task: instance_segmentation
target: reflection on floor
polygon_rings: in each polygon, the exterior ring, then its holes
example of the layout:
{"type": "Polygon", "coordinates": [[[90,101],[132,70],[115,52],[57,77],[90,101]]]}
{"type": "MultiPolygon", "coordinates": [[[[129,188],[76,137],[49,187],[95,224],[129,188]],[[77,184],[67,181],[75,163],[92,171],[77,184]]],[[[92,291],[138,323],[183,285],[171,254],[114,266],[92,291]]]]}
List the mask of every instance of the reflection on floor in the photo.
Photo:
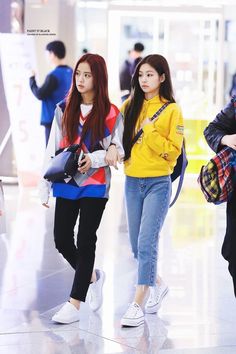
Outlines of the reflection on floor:
{"type": "Polygon", "coordinates": [[[136,274],[136,265],[131,255],[128,242],[123,193],[123,178],[119,173],[114,175],[110,199],[98,235],[96,266],[106,271],[106,281],[104,287],[104,305],[98,313],[92,313],[86,303],[82,305],[80,322],[69,325],[56,325],[51,322],[51,316],[60,305],[68,299],[73,272],[54,248],[52,235],[53,213],[53,198],[49,210],[44,209],[39,202],[36,189],[26,189],[20,190],[15,186],[4,186],[7,224],[7,235],[0,236],[0,268],[0,354],[61,354],[74,353],[85,354],[131,353],[198,354],[225,354],[236,353],[236,305],[231,280],[227,270],[227,265],[220,255],[220,251],[225,225],[225,213],[224,206],[215,207],[205,202],[193,178],[187,176],[184,189],[177,203],[170,211],[161,235],[159,270],[170,290],[157,315],[146,315],[146,320],[143,326],[131,329],[120,327],[120,319],[132,297],[136,274]]]}

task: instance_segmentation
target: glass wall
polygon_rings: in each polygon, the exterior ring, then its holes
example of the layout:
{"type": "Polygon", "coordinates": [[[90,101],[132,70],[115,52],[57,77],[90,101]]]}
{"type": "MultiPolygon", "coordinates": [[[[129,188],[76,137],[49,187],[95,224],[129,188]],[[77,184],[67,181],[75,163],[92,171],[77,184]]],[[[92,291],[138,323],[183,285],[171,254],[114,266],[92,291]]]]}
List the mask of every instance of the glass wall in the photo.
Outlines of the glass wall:
{"type": "Polygon", "coordinates": [[[101,2],[89,4],[89,2],[77,1],[76,6],[76,22],[77,24],[76,29],[77,51],[77,56],[83,55],[83,50],[85,49],[94,53],[98,53],[103,56],[107,58],[107,30],[108,32],[107,23],[107,7],[106,2],[101,2]]]}
{"type": "Polygon", "coordinates": [[[113,95],[114,99],[118,97],[119,91],[119,80],[118,76],[120,65],[135,42],[142,41],[145,47],[145,55],[152,53],[158,53],[164,55],[170,64],[176,100],[181,105],[185,119],[187,147],[189,162],[188,172],[198,172],[207,157],[211,153],[203,137],[203,129],[214,116],[223,104],[224,97],[223,90],[223,61],[222,52],[224,33],[222,9],[210,10],[208,14],[191,11],[187,12],[183,9],[177,12],[170,9],[166,11],[155,9],[151,12],[140,10],[135,11],[110,9],[108,27],[108,59],[109,73],[111,77],[111,86],[110,91],[113,95]]]}

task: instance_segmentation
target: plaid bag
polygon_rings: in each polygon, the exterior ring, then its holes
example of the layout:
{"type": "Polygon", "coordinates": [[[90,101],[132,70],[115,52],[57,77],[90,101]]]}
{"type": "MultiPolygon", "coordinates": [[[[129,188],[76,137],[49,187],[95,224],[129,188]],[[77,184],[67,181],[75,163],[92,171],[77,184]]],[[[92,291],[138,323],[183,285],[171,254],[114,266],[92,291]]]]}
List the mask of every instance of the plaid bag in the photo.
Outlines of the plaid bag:
{"type": "Polygon", "coordinates": [[[204,195],[207,201],[216,204],[220,204],[229,200],[235,188],[235,182],[236,160],[236,151],[228,147],[224,147],[221,151],[214,156],[206,165],[202,166],[201,171],[197,180],[204,195]]]}

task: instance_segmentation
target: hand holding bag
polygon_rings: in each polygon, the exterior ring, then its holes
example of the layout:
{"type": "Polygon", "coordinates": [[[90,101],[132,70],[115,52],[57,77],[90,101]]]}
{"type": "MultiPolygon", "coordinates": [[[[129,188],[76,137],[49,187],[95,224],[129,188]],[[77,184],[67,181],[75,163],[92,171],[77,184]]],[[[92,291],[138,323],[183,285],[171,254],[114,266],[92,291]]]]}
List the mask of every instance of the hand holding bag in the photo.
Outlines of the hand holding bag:
{"type": "Polygon", "coordinates": [[[57,151],[55,156],[53,157],[52,158],[50,165],[44,175],[44,179],[51,182],[57,182],[69,177],[72,177],[77,173],[78,169],[78,165],[79,161],[83,158],[84,155],[80,144],[74,144],[65,149],[61,149],[57,151]]]}

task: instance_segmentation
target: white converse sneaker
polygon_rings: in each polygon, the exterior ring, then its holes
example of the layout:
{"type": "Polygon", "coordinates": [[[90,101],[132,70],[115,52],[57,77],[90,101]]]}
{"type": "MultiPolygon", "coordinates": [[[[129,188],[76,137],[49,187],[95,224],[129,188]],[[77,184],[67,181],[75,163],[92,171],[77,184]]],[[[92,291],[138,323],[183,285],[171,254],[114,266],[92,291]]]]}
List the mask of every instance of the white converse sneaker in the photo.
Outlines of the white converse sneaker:
{"type": "Polygon", "coordinates": [[[78,321],[79,321],[79,310],[77,310],[75,306],[69,302],[66,302],[63,306],[52,318],[52,320],[59,323],[66,324],[72,323],[78,321]]]}
{"type": "Polygon", "coordinates": [[[103,300],[103,296],[102,291],[105,278],[105,274],[104,272],[100,270],[96,270],[97,278],[98,276],[97,281],[90,284],[89,289],[88,296],[89,294],[89,304],[90,308],[94,311],[97,311],[102,305],[103,300]]]}
{"type": "Polygon", "coordinates": [[[155,313],[157,312],[161,305],[163,299],[167,293],[168,292],[168,288],[167,285],[163,284],[165,283],[163,282],[160,283],[162,284],[151,287],[150,288],[150,295],[145,307],[145,312],[150,314],[155,313]]]}
{"type": "Polygon", "coordinates": [[[128,309],[124,315],[121,320],[121,326],[137,327],[144,323],[144,314],[141,308],[137,303],[134,302],[130,304],[128,309]]]}

